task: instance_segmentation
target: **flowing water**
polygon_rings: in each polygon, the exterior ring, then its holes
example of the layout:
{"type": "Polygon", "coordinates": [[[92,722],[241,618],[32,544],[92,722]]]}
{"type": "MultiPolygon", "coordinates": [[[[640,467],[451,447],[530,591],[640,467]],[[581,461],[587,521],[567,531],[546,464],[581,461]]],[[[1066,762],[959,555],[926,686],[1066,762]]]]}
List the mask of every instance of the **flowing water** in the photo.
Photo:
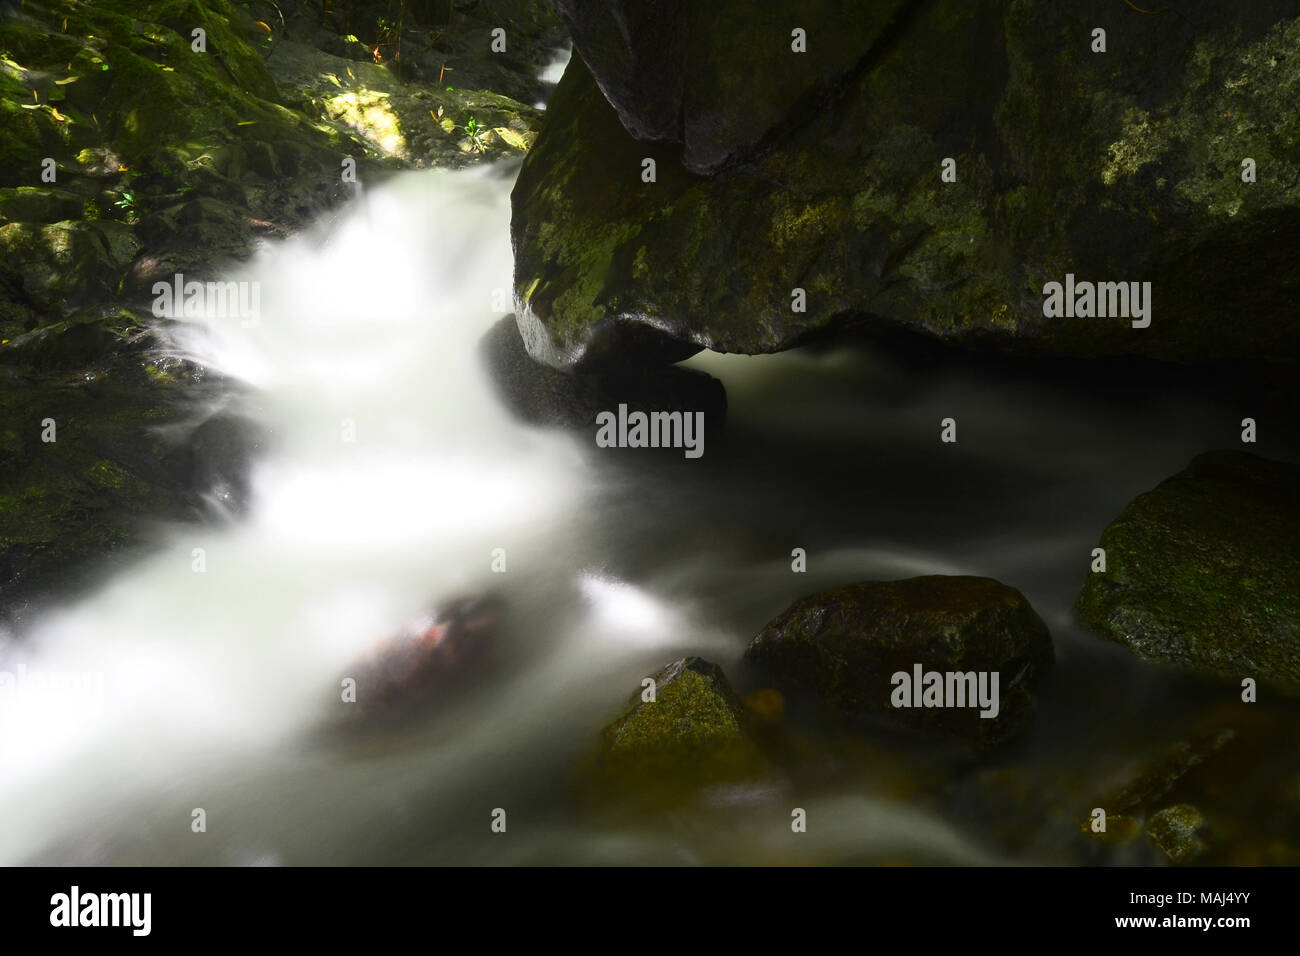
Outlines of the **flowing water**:
{"type": "Polygon", "coordinates": [[[1208,448],[1229,444],[1243,410],[1184,386],[1105,388],[1085,375],[1046,381],[959,358],[935,359],[870,348],[751,357],[703,354],[689,363],[723,379],[730,399],[726,432],[709,431],[703,459],[595,447],[592,432],[543,431],[514,422],[498,402],[476,356],[498,290],[510,289],[509,194],[515,167],[401,174],[314,231],[267,248],[234,278],[261,283],[261,321],[192,320],[175,337],[177,350],[248,386],[233,402],[270,435],[254,467],[246,515],[160,530],[151,557],[119,569],[100,589],[37,620],[14,659],[31,673],[90,676],[76,688],[13,695],[0,705],[0,862],[304,864],[369,863],[1068,861],[1078,786],[1116,772],[1120,752],[1175,723],[1185,688],[1132,664],[1124,652],[1076,630],[1068,615],[1099,533],[1127,502],[1208,448]],[[994,769],[953,778],[922,757],[849,743],[761,788],[719,793],[695,811],[608,820],[585,813],[572,798],[573,774],[598,732],[647,675],[684,653],[704,655],[745,683],[740,657],[755,632],[793,599],[827,585],[924,573],[983,573],[1022,589],[1052,629],[1059,661],[1029,743],[994,769]],[[507,665],[451,707],[385,734],[359,737],[330,733],[348,663],[371,642],[439,601],[490,590],[505,596],[507,665]],[[1016,773],[1037,796],[1011,809],[996,788],[998,772],[1016,773]],[[1014,840],[1001,839],[990,822],[1010,814],[1032,820],[1014,840]],[[808,809],[810,832],[791,840],[790,807],[808,809]],[[958,419],[958,444],[939,443],[939,420],[958,419]],[[808,573],[791,573],[790,551],[807,549],[808,573]],[[506,834],[489,830],[495,808],[508,811],[506,834]],[[206,811],[206,833],[191,830],[195,807],[206,811]],[[492,571],[494,549],[504,549],[505,574],[492,571]]]}

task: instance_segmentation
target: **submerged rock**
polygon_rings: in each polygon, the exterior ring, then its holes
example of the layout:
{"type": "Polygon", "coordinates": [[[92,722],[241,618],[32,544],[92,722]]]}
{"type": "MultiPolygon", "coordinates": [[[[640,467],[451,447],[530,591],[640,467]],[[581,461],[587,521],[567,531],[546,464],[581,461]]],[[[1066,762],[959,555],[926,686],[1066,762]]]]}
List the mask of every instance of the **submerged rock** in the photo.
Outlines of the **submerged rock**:
{"type": "Polygon", "coordinates": [[[720,667],[696,656],[674,661],[652,677],[655,683],[654,700],[644,700],[644,689],[632,697],[621,715],[603,730],[586,782],[594,797],[624,799],[657,803],[672,803],[693,798],[702,787],[754,778],[762,774],[766,764],[746,725],[745,712],[720,667]]]}
{"type": "Polygon", "coordinates": [[[1300,20],[1290,0],[1231,5],[1195,0],[1151,16],[1112,1],[979,0],[965,4],[879,4],[848,14],[844,3],[774,0],[759,11],[743,0],[668,7],[627,0],[608,4],[563,0],[578,51],[550,103],[545,127],[524,163],[514,194],[515,297],[529,353],[561,368],[595,362],[606,354],[655,362],[676,348],[759,353],[781,350],[843,323],[884,324],[975,347],[1067,356],[1140,355],[1170,360],[1292,362],[1300,350],[1300,285],[1289,258],[1300,236],[1300,186],[1292,159],[1300,148],[1300,116],[1291,106],[1300,90],[1300,20]],[[1044,286],[1069,274],[1084,282],[1151,283],[1148,315],[1044,315],[1044,286]],[[791,51],[792,27],[807,28],[807,54],[791,51]],[[1107,29],[1107,53],[1090,49],[1098,26],[1107,29]],[[642,179],[646,159],[655,161],[655,181],[642,179]],[[1254,161],[1255,181],[1242,181],[1246,159],[1254,161]],[[954,182],[940,178],[946,159],[953,160],[954,182]],[[795,311],[797,288],[806,295],[806,311],[795,311]]]}
{"type": "Polygon", "coordinates": [[[499,397],[516,417],[533,424],[596,430],[596,415],[626,404],[631,411],[703,412],[710,432],[722,426],[727,409],[726,392],[721,382],[704,372],[676,367],[636,366],[595,371],[564,373],[531,360],[525,349],[513,316],[507,316],[494,325],[480,342],[480,353],[499,397]]]}
{"type": "Polygon", "coordinates": [[[1231,450],[1200,455],[1182,472],[1135,499],[1103,533],[1100,544],[1106,553],[1106,571],[1091,573],[1075,607],[1081,621],[1109,639],[1124,644],[1145,661],[1238,681],[1248,677],[1300,695],[1300,467],[1231,450]]]}
{"type": "Polygon", "coordinates": [[[890,582],[864,582],[803,597],[765,627],[748,648],[746,657],[779,684],[814,694],[838,714],[853,721],[876,720],[981,747],[996,744],[1023,730],[1033,709],[1032,686],[1052,664],[1053,652],[1048,629],[1020,592],[987,577],[927,576],[890,582]],[[943,683],[936,696],[929,675],[938,673],[943,683]],[[979,697],[982,691],[992,706],[981,706],[979,697]],[[975,680],[952,677],[969,673],[975,680]]]}
{"type": "Polygon", "coordinates": [[[399,633],[378,642],[346,672],[356,680],[356,712],[365,718],[403,718],[472,685],[486,670],[496,656],[504,603],[496,596],[488,595],[454,600],[409,623],[399,633]]]}
{"type": "MultiPolygon", "coordinates": [[[[1212,761],[1223,767],[1223,753],[1233,744],[1239,745],[1236,731],[1225,729],[1193,736],[1174,742],[1116,791],[1092,799],[1092,806],[1105,812],[1105,830],[1097,830],[1091,814],[1080,822],[1080,830],[1098,843],[1112,847],[1141,848],[1135,841],[1144,833],[1168,861],[1177,864],[1192,862],[1211,848],[1202,838],[1209,826],[1199,808],[1178,798],[1190,796],[1205,799],[1207,791],[1205,780],[1197,781],[1194,772],[1212,761]]],[[[1221,792],[1221,785],[1210,782],[1209,792],[1221,792]]]]}

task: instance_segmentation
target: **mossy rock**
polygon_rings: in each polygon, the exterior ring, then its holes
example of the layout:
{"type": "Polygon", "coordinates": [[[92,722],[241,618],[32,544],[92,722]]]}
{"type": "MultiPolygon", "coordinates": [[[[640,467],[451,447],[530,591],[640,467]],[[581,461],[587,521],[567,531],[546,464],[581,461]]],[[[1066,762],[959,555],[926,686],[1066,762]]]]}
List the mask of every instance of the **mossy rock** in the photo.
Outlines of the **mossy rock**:
{"type": "Polygon", "coordinates": [[[82,317],[40,330],[38,336],[0,346],[0,452],[6,463],[0,478],[0,619],[21,617],[28,603],[89,582],[92,570],[105,556],[134,554],[152,538],[149,521],[189,519],[199,514],[200,498],[186,436],[199,405],[211,397],[182,370],[160,367],[136,318],[112,314],[82,317]],[[87,364],[85,350],[97,350],[93,360],[87,364]],[[30,368],[39,358],[42,371],[30,368]]]}
{"type": "Polygon", "coordinates": [[[1100,546],[1106,551],[1106,571],[1090,574],[1075,606],[1079,620],[1108,639],[1124,644],[1142,660],[1236,682],[1248,677],[1300,695],[1300,504],[1300,467],[1234,451],[1218,451],[1199,456],[1182,472],[1135,499],[1101,535],[1100,546]]]}
{"type": "Polygon", "coordinates": [[[1158,811],[1148,820],[1145,827],[1146,834],[1172,864],[1183,865],[1194,862],[1205,854],[1208,847],[1203,835],[1208,828],[1208,824],[1201,812],[1192,804],[1180,804],[1158,811]]]}
{"type": "Polygon", "coordinates": [[[18,290],[18,298],[45,312],[87,307],[113,298],[126,268],[140,247],[128,228],[119,224],[69,220],[49,224],[11,223],[0,226],[0,278],[9,289],[18,290]]]}
{"type": "Polygon", "coordinates": [[[79,218],[83,211],[84,197],[63,189],[28,186],[0,188],[0,222],[46,223],[79,218]]]}
{"type": "MultiPolygon", "coordinates": [[[[691,102],[716,96],[760,66],[779,75],[786,60],[751,52],[682,100],[673,84],[604,88],[576,55],[549,106],[546,127],[526,159],[513,195],[516,305],[531,355],[565,369],[613,355],[658,362],[675,346],[757,354],[781,350],[845,325],[896,326],[974,348],[1075,357],[1137,355],[1183,362],[1292,363],[1300,352],[1300,279],[1287,258],[1300,239],[1300,118],[1290,105],[1300,93],[1300,16],[1283,0],[1233,6],[1190,0],[1160,15],[1145,15],[1112,0],[1062,4],[1036,0],[978,0],[968,4],[912,4],[875,39],[859,36],[855,65],[785,108],[760,96],[720,98],[747,129],[767,128],[755,149],[701,176],[676,141],[638,141],[619,119],[683,102],[677,128],[692,128],[691,102]],[[1071,272],[1082,281],[1152,282],[1150,327],[1133,329],[1130,316],[1060,318],[1043,316],[1043,286],[1071,272]],[[1092,28],[1108,27],[1108,53],[1090,52],[1092,28]],[[1258,181],[1243,183],[1241,161],[1249,156],[1258,163],[1258,181]],[[957,182],[941,181],[941,161],[955,159],[957,182]],[[642,182],[642,161],[655,159],[657,181],[642,182]],[[805,290],[806,312],[792,311],[794,289],[805,290]],[[761,123],[746,112],[769,109],[761,123]]],[[[626,64],[653,63],[660,24],[629,20],[626,64]]],[[[758,20],[797,25],[804,4],[777,1],[758,20]]],[[[719,28],[698,38],[712,50],[727,49],[737,34],[719,28]]]]}
{"type": "Polygon", "coordinates": [[[984,749],[1023,732],[1033,711],[1033,688],[1051,666],[1053,653],[1049,630],[1020,592],[989,578],[962,576],[926,576],[889,582],[868,581],[803,597],[767,625],[751,644],[745,658],[768,674],[776,685],[815,696],[839,716],[858,725],[886,724],[984,749]],[[895,674],[902,672],[911,680],[919,663],[923,672],[981,673],[998,673],[998,714],[982,718],[979,705],[969,699],[964,706],[894,706],[895,674]]]}
{"type": "Polygon", "coordinates": [[[584,771],[584,789],[593,800],[661,804],[681,803],[694,799],[704,787],[760,777],[767,764],[747,728],[745,712],[720,667],[697,657],[678,659],[655,674],[655,700],[645,701],[640,690],[630,699],[622,714],[603,730],[596,753],[584,771]]]}
{"type": "Polygon", "coordinates": [[[360,149],[382,159],[391,159],[418,168],[433,166],[455,168],[522,155],[537,138],[543,112],[490,90],[408,84],[392,71],[374,63],[353,62],[291,40],[282,43],[270,65],[289,103],[321,125],[357,142],[360,149]]]}

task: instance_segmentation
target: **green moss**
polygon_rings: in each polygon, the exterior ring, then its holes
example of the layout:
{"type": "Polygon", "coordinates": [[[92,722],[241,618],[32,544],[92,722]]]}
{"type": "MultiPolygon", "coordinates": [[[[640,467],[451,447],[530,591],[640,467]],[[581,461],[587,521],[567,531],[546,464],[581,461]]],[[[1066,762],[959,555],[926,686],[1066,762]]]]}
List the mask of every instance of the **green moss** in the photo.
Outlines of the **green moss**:
{"type": "Polygon", "coordinates": [[[630,798],[657,803],[673,803],[692,798],[700,787],[713,783],[754,777],[763,774],[766,764],[748,731],[741,706],[718,666],[698,658],[686,658],[670,665],[655,675],[656,700],[645,702],[639,693],[632,698],[623,714],[604,730],[587,783],[599,798],[630,798]]]}
{"type": "Polygon", "coordinates": [[[1238,681],[1246,676],[1300,693],[1300,513],[1294,504],[1300,487],[1300,468],[1230,451],[1198,457],[1188,469],[1134,500],[1102,534],[1100,546],[1106,550],[1107,571],[1091,574],[1075,606],[1080,619],[1103,635],[1124,644],[1145,660],[1238,681]]]}

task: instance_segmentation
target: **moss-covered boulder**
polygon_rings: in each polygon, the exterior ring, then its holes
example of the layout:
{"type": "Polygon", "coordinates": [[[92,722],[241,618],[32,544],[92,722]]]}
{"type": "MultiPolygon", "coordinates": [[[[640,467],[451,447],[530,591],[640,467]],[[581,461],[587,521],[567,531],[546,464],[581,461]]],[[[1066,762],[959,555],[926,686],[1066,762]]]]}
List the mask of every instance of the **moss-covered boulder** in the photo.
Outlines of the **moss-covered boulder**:
{"type": "Polygon", "coordinates": [[[682,143],[682,163],[692,171],[706,173],[747,154],[782,120],[796,120],[822,96],[829,95],[862,60],[884,44],[909,5],[905,0],[880,0],[866,5],[859,0],[804,0],[797,4],[651,2],[637,0],[555,0],[584,60],[627,131],[637,139],[682,143]],[[807,53],[794,54],[801,43],[807,53]]]}
{"type": "Polygon", "coordinates": [[[1052,664],[1053,650],[1047,627],[1020,592],[989,578],[961,576],[926,576],[890,582],[869,581],[804,597],[768,624],[750,645],[745,658],[769,674],[775,684],[814,695],[842,717],[854,722],[884,723],[983,748],[1004,741],[1024,729],[1032,712],[1034,686],[1052,664]],[[980,694],[994,706],[981,706],[980,694]]]}
{"type": "Polygon", "coordinates": [[[653,675],[653,700],[647,700],[650,690],[644,687],[631,698],[620,716],[603,730],[597,751],[584,771],[584,788],[592,799],[668,804],[691,800],[703,787],[762,776],[766,762],[747,729],[745,711],[719,666],[695,656],[677,660],[653,675]]]}
{"type": "Polygon", "coordinates": [[[351,61],[291,39],[279,45],[270,66],[286,101],[324,127],[335,130],[340,136],[360,138],[371,151],[413,167],[457,168],[485,161],[522,156],[537,138],[543,112],[492,90],[445,85],[424,85],[405,81],[394,71],[372,62],[351,61]]]}
{"type": "Polygon", "coordinates": [[[1182,472],[1135,499],[1102,534],[1100,544],[1106,553],[1106,570],[1090,574],[1075,607],[1081,621],[1105,637],[1128,646],[1140,659],[1235,681],[1251,678],[1300,695],[1300,467],[1231,450],[1200,455],[1182,472]]]}
{"type": "Polygon", "coordinates": [[[552,100],[545,128],[524,164],[514,195],[517,307],[531,354],[561,367],[596,361],[609,351],[656,361],[698,347],[753,353],[777,351],[845,323],[894,325],[973,347],[1070,356],[1139,355],[1171,360],[1291,362],[1300,351],[1300,281],[1288,259],[1300,236],[1300,117],[1291,106],[1300,91],[1300,18],[1288,0],[1233,5],[1187,0],[1151,15],[1112,1],[982,0],[965,4],[877,4],[850,24],[831,3],[814,5],[830,18],[808,36],[808,54],[790,52],[790,29],[803,21],[807,4],[778,0],[758,12],[741,0],[707,5],[683,63],[668,58],[640,78],[672,28],[631,0],[599,14],[595,4],[569,3],[578,52],[552,100]],[[1083,282],[1151,282],[1149,326],[1137,315],[1045,316],[1044,287],[1069,275],[1083,282]],[[1106,29],[1106,52],[1093,52],[1093,30],[1106,29]],[[642,181],[644,159],[656,160],[655,182],[642,181]],[[955,181],[944,182],[942,163],[954,159],[955,181]],[[1254,182],[1244,181],[1246,159],[1254,160],[1254,182]],[[596,78],[581,60],[589,44],[596,78]]]}

